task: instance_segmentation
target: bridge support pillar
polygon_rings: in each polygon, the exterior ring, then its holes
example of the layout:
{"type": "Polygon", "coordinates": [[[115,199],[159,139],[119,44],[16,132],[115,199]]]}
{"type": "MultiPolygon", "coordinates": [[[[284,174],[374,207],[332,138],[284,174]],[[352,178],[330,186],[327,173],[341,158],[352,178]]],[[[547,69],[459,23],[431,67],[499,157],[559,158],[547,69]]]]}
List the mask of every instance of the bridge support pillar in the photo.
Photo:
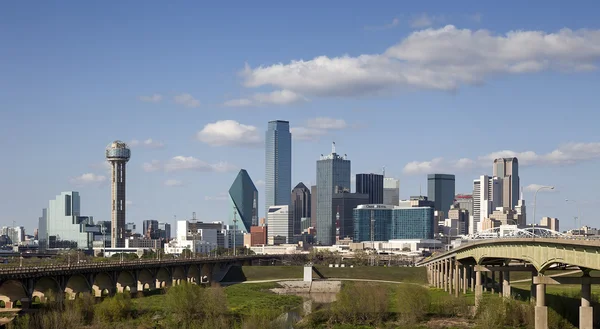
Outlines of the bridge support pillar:
{"type": "Polygon", "coordinates": [[[475,280],[475,287],[474,285],[475,291],[475,308],[477,309],[479,306],[481,302],[483,293],[483,288],[482,283],[481,272],[476,268],[475,267],[473,274],[474,272],[475,280]]]}
{"type": "Polygon", "coordinates": [[[470,266],[469,272],[470,274],[470,285],[471,291],[475,292],[474,291],[476,285],[475,278],[476,274],[475,270],[475,266],[470,266]]]}
{"type": "Polygon", "coordinates": [[[494,294],[496,290],[495,288],[496,282],[496,277],[495,273],[496,273],[493,268],[493,266],[492,265],[491,276],[491,293],[494,294]]]}
{"type": "Polygon", "coordinates": [[[443,263],[443,273],[442,277],[443,279],[443,283],[444,291],[448,292],[448,287],[449,279],[448,281],[449,272],[448,270],[449,266],[449,262],[448,260],[444,260],[443,263]]]}
{"type": "Polygon", "coordinates": [[[582,283],[581,294],[581,305],[579,309],[579,329],[593,329],[593,307],[591,307],[591,284],[587,283],[582,283]]]}
{"type": "Polygon", "coordinates": [[[535,318],[535,329],[548,329],[548,314],[547,307],[545,304],[545,284],[536,284],[536,295],[535,318]]]}
{"type": "Polygon", "coordinates": [[[433,264],[433,278],[434,286],[435,288],[439,288],[439,265],[437,262],[433,264]]]}
{"type": "Polygon", "coordinates": [[[502,292],[502,296],[506,298],[511,298],[511,294],[510,275],[510,270],[509,272],[508,270],[503,272],[503,277],[502,292]]]}
{"type": "Polygon", "coordinates": [[[462,271],[463,281],[462,279],[463,284],[462,288],[463,290],[463,294],[465,294],[467,293],[468,279],[468,267],[464,265],[462,267],[462,271]]]}
{"type": "Polygon", "coordinates": [[[454,262],[455,266],[454,271],[454,293],[455,297],[458,297],[459,296],[460,286],[460,272],[459,263],[456,259],[454,262]]]}
{"type": "Polygon", "coordinates": [[[437,288],[442,289],[443,289],[443,263],[441,262],[437,262],[437,288]]]}
{"type": "Polygon", "coordinates": [[[535,303],[537,293],[536,286],[534,283],[534,279],[538,274],[537,270],[533,270],[535,271],[532,271],[532,280],[530,288],[530,303],[535,303]]]}

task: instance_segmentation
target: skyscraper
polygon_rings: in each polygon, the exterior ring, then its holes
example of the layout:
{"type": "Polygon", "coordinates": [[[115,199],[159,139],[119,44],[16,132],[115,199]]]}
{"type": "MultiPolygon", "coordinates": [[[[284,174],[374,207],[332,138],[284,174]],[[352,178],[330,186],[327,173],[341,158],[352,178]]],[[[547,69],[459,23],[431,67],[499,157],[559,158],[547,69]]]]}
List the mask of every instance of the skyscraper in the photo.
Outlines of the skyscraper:
{"type": "Polygon", "coordinates": [[[122,248],[125,246],[124,241],[125,237],[126,197],[126,163],[130,160],[131,152],[126,143],[117,140],[107,146],[105,153],[107,160],[111,165],[111,224],[111,248],[122,248]]]}
{"type": "Polygon", "coordinates": [[[266,131],[265,146],[265,212],[267,212],[270,206],[277,205],[291,205],[291,175],[292,155],[291,135],[288,121],[276,120],[268,122],[268,130],[266,131]]]}
{"type": "Polygon", "coordinates": [[[455,176],[450,174],[428,174],[427,178],[428,180],[428,199],[435,202],[435,210],[444,212],[444,216],[447,216],[449,210],[454,201],[455,191],[455,176]]]}
{"type": "Polygon", "coordinates": [[[387,205],[399,205],[400,196],[399,192],[400,184],[399,180],[394,178],[389,177],[385,177],[383,184],[384,184],[383,189],[383,203],[387,205]]]}
{"type": "Polygon", "coordinates": [[[333,195],[337,189],[351,189],[351,161],[347,160],[345,155],[343,156],[338,155],[335,150],[335,143],[333,143],[331,154],[324,156],[322,155],[320,160],[317,161],[317,209],[316,234],[317,242],[323,245],[332,245],[335,241],[335,213],[333,212],[332,201],[333,195]]]}
{"type": "Polygon", "coordinates": [[[502,180],[502,206],[511,208],[512,210],[517,205],[519,197],[519,184],[518,159],[515,157],[511,158],[499,158],[494,160],[493,169],[493,176],[498,177],[502,180]]]}
{"type": "Polygon", "coordinates": [[[159,234],[159,222],[156,220],[144,220],[142,223],[142,236],[143,236],[148,239],[157,239],[159,234]]]}
{"type": "Polygon", "coordinates": [[[479,223],[490,215],[496,207],[502,206],[502,181],[497,177],[490,177],[486,175],[482,175],[479,179],[474,180],[473,185],[473,212],[471,217],[470,215],[469,234],[475,233],[479,231],[479,223]]]}
{"type": "Polygon", "coordinates": [[[241,169],[229,190],[229,194],[231,202],[232,203],[236,218],[242,222],[243,226],[236,226],[240,229],[250,232],[250,226],[258,226],[258,192],[251,178],[245,169],[241,169]]]}
{"type": "Polygon", "coordinates": [[[293,234],[298,235],[302,233],[301,226],[301,218],[311,218],[311,194],[309,189],[301,182],[292,190],[291,197],[292,204],[293,230],[293,234]]]}
{"type": "Polygon", "coordinates": [[[369,173],[371,174],[356,174],[356,187],[355,192],[361,194],[365,194],[369,195],[368,204],[382,204],[383,200],[384,186],[383,187],[384,175],[369,173]]]}
{"type": "Polygon", "coordinates": [[[93,233],[86,230],[87,225],[93,225],[93,217],[80,216],[80,199],[79,192],[71,191],[67,192],[63,192],[53,200],[50,200],[48,208],[43,210],[43,215],[40,219],[39,228],[39,241],[41,248],[64,248],[87,249],[92,248],[93,233]]]}
{"type": "Polygon", "coordinates": [[[281,237],[285,238],[286,243],[293,243],[293,226],[291,214],[289,211],[289,206],[284,205],[282,206],[272,206],[267,210],[268,232],[268,237],[281,237]]]}
{"type": "Polygon", "coordinates": [[[318,186],[315,185],[311,186],[311,223],[310,225],[314,228],[316,228],[317,206],[318,202],[317,201],[317,187],[318,186]]]}

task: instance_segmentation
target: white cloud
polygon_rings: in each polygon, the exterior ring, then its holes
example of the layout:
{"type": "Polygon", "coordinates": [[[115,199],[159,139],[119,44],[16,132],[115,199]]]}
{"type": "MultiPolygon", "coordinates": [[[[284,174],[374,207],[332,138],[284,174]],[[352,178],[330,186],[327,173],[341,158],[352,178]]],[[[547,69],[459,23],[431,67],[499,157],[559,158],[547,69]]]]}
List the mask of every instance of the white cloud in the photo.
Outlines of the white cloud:
{"type": "Polygon", "coordinates": [[[255,186],[260,187],[260,186],[264,186],[265,185],[265,181],[263,180],[258,180],[255,182],[255,186]]]}
{"type": "Polygon", "coordinates": [[[86,185],[104,183],[107,179],[107,177],[102,175],[97,175],[93,173],[86,173],[79,176],[71,178],[70,180],[71,184],[82,186],[82,185],[86,185]]]}
{"type": "Polygon", "coordinates": [[[166,186],[172,187],[183,186],[183,182],[180,180],[173,179],[169,179],[165,181],[164,184],[166,186]]]}
{"type": "Polygon", "coordinates": [[[147,102],[156,103],[160,102],[162,100],[163,96],[160,94],[155,93],[155,94],[148,96],[139,96],[139,100],[143,102],[147,102]]]}
{"type": "Polygon", "coordinates": [[[245,125],[233,120],[223,120],[205,125],[203,129],[197,133],[197,139],[204,143],[214,146],[256,146],[262,144],[262,138],[256,126],[245,125]]]}
{"type": "Polygon", "coordinates": [[[342,119],[337,119],[325,117],[318,117],[313,119],[307,120],[304,126],[294,127],[291,128],[292,137],[297,140],[317,140],[321,137],[327,134],[331,131],[338,130],[342,130],[348,128],[347,123],[342,119]]]}
{"type": "MultiPolygon", "coordinates": [[[[525,188],[526,191],[534,192],[538,190],[540,188],[544,186],[549,186],[549,185],[531,184],[529,186],[528,184],[525,188]]],[[[545,191],[551,192],[555,192],[557,190],[555,189],[541,189],[540,192],[545,191]]]]}
{"type": "Polygon", "coordinates": [[[519,161],[519,166],[545,165],[569,165],[584,161],[592,160],[600,158],[600,142],[595,142],[591,143],[567,143],[561,145],[553,151],[543,154],[539,154],[533,151],[518,152],[509,150],[504,150],[490,153],[485,155],[479,156],[475,159],[463,158],[456,160],[448,160],[441,158],[436,158],[432,160],[423,162],[415,161],[406,164],[403,170],[404,174],[422,174],[446,171],[463,171],[478,168],[484,168],[491,167],[494,159],[506,157],[517,157],[519,161]]]}
{"type": "Polygon", "coordinates": [[[223,192],[224,193],[219,193],[218,195],[214,196],[205,196],[205,200],[208,201],[225,201],[228,199],[228,195],[227,194],[223,192]]]}
{"type": "Polygon", "coordinates": [[[306,97],[289,90],[278,90],[268,93],[256,93],[250,98],[235,99],[227,101],[222,105],[233,107],[258,106],[267,105],[286,105],[304,102],[309,101],[306,97]]]}
{"type": "Polygon", "coordinates": [[[583,29],[579,30],[563,29],[554,33],[539,31],[512,31],[500,36],[484,29],[477,30],[461,29],[449,25],[442,28],[416,31],[380,54],[345,55],[337,57],[318,56],[310,60],[293,60],[286,64],[281,63],[251,68],[247,63],[242,73],[245,87],[254,88],[264,86],[287,90],[307,96],[339,96],[354,97],[359,95],[379,93],[397,88],[419,88],[451,91],[467,84],[480,84],[492,76],[502,74],[522,74],[550,70],[575,72],[595,69],[600,58],[600,30],[583,29]]]}
{"type": "Polygon", "coordinates": [[[152,160],[151,162],[147,162],[143,163],[142,167],[145,172],[153,172],[161,169],[162,167],[162,166],[159,160],[152,160]]]}
{"type": "Polygon", "coordinates": [[[134,147],[141,146],[149,148],[162,148],[164,147],[164,143],[157,141],[154,140],[150,138],[142,141],[137,140],[133,140],[128,144],[130,147],[134,147]]]}
{"type": "Polygon", "coordinates": [[[415,28],[421,28],[428,27],[434,24],[435,19],[437,18],[435,16],[431,16],[425,13],[413,17],[410,21],[410,27],[415,28]]]}
{"type": "Polygon", "coordinates": [[[176,156],[171,159],[166,163],[164,165],[164,170],[168,172],[179,171],[189,171],[212,172],[228,172],[237,170],[237,167],[226,162],[220,162],[212,164],[206,162],[190,156],[176,156]]]}
{"type": "Polygon", "coordinates": [[[367,30],[373,31],[390,29],[399,25],[400,21],[398,18],[393,18],[391,22],[387,24],[379,26],[365,26],[364,29],[367,30]]]}
{"type": "Polygon", "coordinates": [[[195,99],[191,94],[185,93],[184,93],[174,96],[174,101],[178,104],[191,108],[195,108],[200,106],[200,104],[199,100],[195,99]]]}

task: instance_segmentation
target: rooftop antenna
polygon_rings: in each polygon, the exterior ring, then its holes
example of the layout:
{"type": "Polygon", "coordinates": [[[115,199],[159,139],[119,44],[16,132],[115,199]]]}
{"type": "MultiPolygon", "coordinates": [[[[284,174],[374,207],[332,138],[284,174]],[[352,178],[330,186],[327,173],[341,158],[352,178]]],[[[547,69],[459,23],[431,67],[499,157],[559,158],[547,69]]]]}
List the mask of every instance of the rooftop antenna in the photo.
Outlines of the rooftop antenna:
{"type": "Polygon", "coordinates": [[[520,200],[523,200],[523,187],[521,187],[520,196],[520,200]]]}
{"type": "Polygon", "coordinates": [[[332,154],[335,154],[335,142],[332,142],[332,154]]]}
{"type": "Polygon", "coordinates": [[[385,178],[385,166],[383,166],[383,175],[385,178]]]}
{"type": "Polygon", "coordinates": [[[195,222],[196,218],[196,212],[193,212],[193,219],[195,222]]]}
{"type": "Polygon", "coordinates": [[[421,190],[422,186],[420,183],[419,188],[419,196],[422,196],[422,191],[421,190]]]}

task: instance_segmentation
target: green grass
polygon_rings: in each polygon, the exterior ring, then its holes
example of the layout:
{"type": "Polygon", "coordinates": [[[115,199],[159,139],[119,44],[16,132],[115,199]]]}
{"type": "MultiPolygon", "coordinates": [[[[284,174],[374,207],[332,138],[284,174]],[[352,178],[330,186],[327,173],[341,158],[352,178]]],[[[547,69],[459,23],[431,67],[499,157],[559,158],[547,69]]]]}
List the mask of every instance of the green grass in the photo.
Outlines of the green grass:
{"type": "MultiPolygon", "coordinates": [[[[419,283],[426,283],[426,269],[423,267],[384,267],[378,266],[374,267],[368,266],[360,266],[352,268],[348,267],[341,268],[330,268],[326,266],[317,266],[317,268],[322,274],[328,278],[361,279],[383,280],[388,281],[419,283]]],[[[245,266],[242,270],[248,281],[270,280],[281,279],[298,279],[303,277],[303,266],[245,266]]],[[[317,277],[315,272],[313,278],[317,277]]]]}
{"type": "Polygon", "coordinates": [[[302,304],[302,298],[298,296],[288,295],[278,295],[268,290],[280,286],[276,283],[257,283],[255,284],[237,284],[226,287],[225,290],[229,310],[234,313],[244,315],[249,315],[256,311],[266,310],[275,311],[280,313],[302,304]]]}

